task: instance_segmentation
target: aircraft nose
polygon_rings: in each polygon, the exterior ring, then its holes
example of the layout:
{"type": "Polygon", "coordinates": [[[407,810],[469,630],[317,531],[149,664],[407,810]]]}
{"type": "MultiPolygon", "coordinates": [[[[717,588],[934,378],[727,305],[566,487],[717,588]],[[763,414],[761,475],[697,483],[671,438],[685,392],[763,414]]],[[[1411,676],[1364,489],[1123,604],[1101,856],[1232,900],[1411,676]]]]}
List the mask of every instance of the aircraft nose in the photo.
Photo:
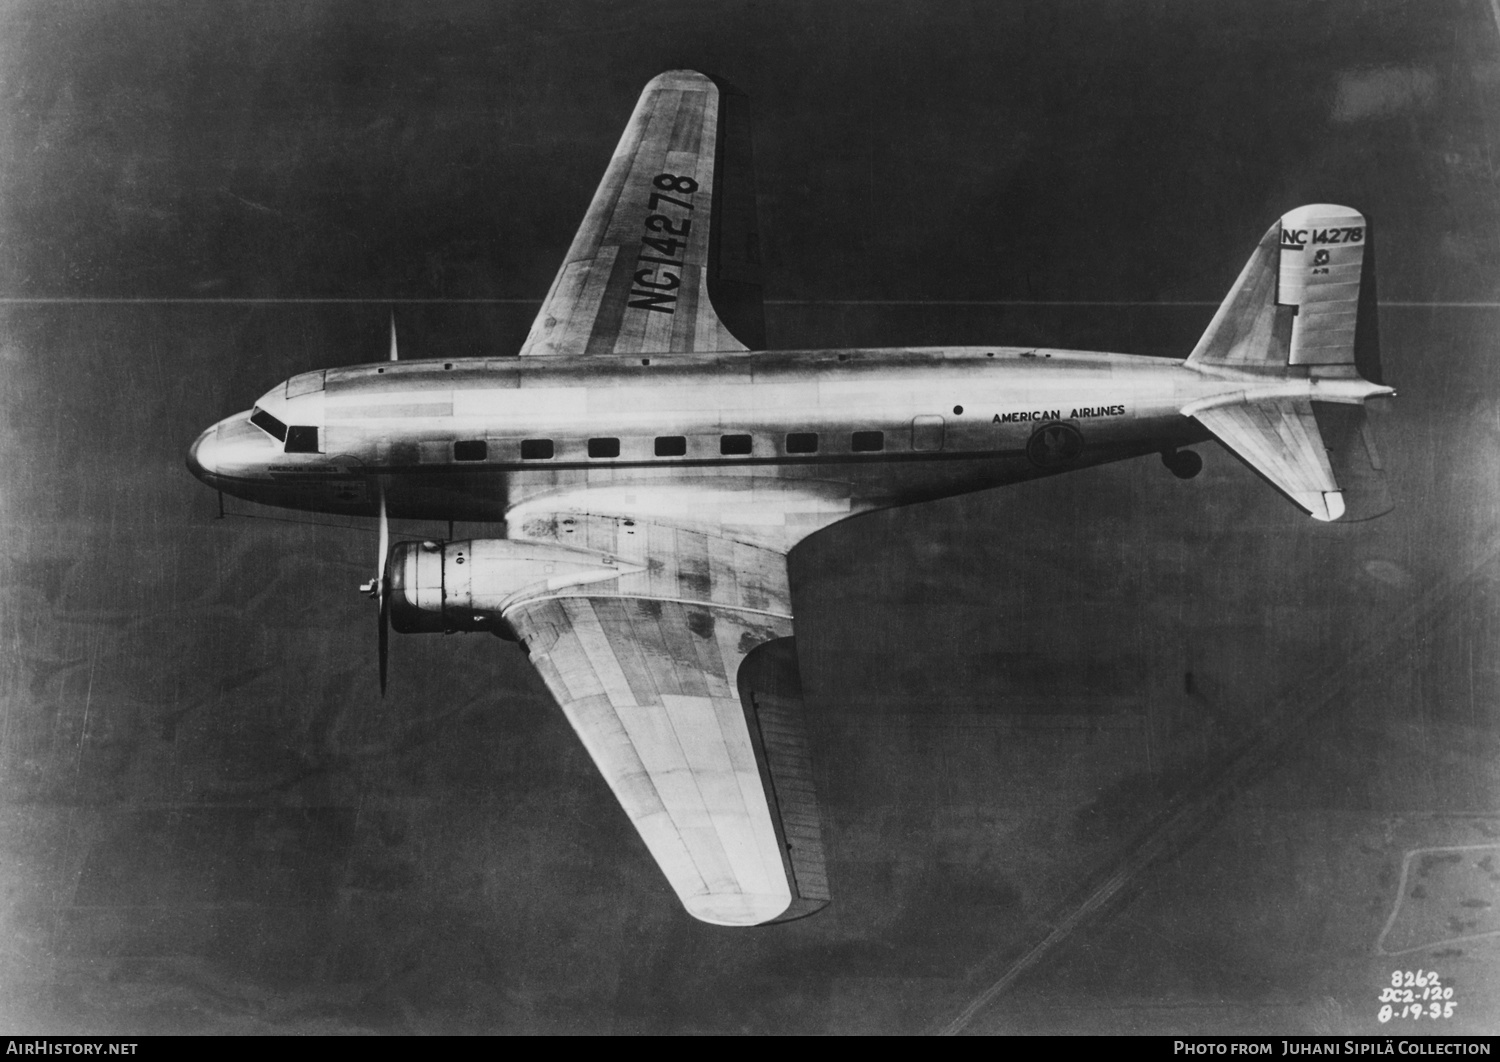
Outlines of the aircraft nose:
{"type": "Polygon", "coordinates": [[[270,463],[281,453],[281,447],[271,435],[251,423],[251,411],[245,411],[226,418],[200,434],[190,447],[186,457],[187,467],[196,478],[217,489],[224,489],[229,482],[247,477],[252,479],[265,478],[270,463]]]}
{"type": "Polygon", "coordinates": [[[218,425],[214,425],[200,434],[191,445],[187,454],[186,463],[189,470],[195,477],[207,483],[210,477],[217,472],[216,449],[216,439],[218,432],[218,425]]]}

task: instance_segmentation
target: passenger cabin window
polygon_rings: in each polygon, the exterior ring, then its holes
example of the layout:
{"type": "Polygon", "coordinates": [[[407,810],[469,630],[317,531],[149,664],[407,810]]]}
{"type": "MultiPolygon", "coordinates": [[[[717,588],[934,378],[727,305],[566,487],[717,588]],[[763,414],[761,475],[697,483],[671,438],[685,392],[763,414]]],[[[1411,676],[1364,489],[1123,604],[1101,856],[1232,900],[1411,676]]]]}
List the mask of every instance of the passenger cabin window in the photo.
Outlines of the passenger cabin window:
{"type": "Polygon", "coordinates": [[[684,456],[686,452],[686,438],[682,436],[667,436],[655,438],[655,456],[684,456]]]}
{"type": "Polygon", "coordinates": [[[746,455],[752,453],[752,437],[748,434],[733,434],[721,436],[720,449],[722,455],[746,455]]]}
{"type": "Polygon", "coordinates": [[[620,452],[619,438],[590,438],[587,445],[587,453],[590,458],[611,458],[618,457],[620,452]]]}
{"type": "Polygon", "coordinates": [[[250,422],[280,441],[285,442],[287,435],[287,426],[277,418],[265,411],[257,407],[253,411],[250,422]]]}
{"type": "Polygon", "coordinates": [[[882,431],[875,430],[855,431],[851,438],[851,447],[854,452],[875,452],[884,450],[884,439],[882,431]]]}
{"type": "Polygon", "coordinates": [[[284,453],[319,453],[319,429],[315,426],[294,425],[288,427],[284,453]]]}
{"type": "Polygon", "coordinates": [[[484,461],[487,456],[487,442],[483,440],[464,440],[455,442],[453,448],[455,461],[484,461]]]}
{"type": "Polygon", "coordinates": [[[819,440],[817,433],[808,432],[787,433],[786,440],[786,452],[790,454],[804,454],[817,452],[819,440]]]}
{"type": "Polygon", "coordinates": [[[521,459],[526,460],[542,460],[554,458],[554,445],[551,439],[528,439],[521,442],[521,459]]]}

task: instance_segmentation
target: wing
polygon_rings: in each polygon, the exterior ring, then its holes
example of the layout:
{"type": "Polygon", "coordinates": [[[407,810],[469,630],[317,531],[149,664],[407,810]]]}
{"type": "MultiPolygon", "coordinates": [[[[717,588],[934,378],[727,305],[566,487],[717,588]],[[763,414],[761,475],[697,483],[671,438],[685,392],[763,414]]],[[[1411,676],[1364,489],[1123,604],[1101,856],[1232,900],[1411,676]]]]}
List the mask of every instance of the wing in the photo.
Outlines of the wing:
{"type": "Polygon", "coordinates": [[[604,516],[556,516],[551,526],[551,540],[608,553],[642,570],[612,581],[526,598],[503,613],[689,914],[721,925],[750,925],[799,917],[823,907],[828,899],[826,868],[794,652],[785,559],[780,553],[696,532],[604,516]]]}
{"type": "Polygon", "coordinates": [[[748,100],[724,83],[691,71],[670,71],[647,84],[576,237],[521,350],[522,355],[716,351],[739,351],[764,347],[764,325],[748,100]]]}

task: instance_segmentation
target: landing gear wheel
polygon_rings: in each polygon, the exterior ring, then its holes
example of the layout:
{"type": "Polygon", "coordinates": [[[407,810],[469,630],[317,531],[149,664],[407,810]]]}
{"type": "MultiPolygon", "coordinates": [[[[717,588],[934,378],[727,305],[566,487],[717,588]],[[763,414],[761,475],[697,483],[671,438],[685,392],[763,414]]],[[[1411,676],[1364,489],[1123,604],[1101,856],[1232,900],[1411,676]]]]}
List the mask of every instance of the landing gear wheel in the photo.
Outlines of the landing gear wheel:
{"type": "Polygon", "coordinates": [[[1180,479],[1190,479],[1196,476],[1202,470],[1203,461],[1200,455],[1190,450],[1163,452],[1162,459],[1163,463],[1173,475],[1180,479]]]}

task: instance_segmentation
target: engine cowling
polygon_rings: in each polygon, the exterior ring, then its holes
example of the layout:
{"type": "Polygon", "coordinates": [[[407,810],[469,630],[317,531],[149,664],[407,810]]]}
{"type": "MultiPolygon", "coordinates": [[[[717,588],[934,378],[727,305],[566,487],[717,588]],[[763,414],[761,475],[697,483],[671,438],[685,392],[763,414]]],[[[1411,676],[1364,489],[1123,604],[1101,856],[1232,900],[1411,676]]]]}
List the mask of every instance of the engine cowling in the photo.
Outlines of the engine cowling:
{"type": "Polygon", "coordinates": [[[646,570],[608,555],[551,544],[495,539],[452,541],[399,542],[392,547],[386,573],[392,628],[401,633],[450,633],[462,631],[486,631],[514,640],[514,633],[503,618],[504,609],[527,596],[611,579],[646,570]]]}

